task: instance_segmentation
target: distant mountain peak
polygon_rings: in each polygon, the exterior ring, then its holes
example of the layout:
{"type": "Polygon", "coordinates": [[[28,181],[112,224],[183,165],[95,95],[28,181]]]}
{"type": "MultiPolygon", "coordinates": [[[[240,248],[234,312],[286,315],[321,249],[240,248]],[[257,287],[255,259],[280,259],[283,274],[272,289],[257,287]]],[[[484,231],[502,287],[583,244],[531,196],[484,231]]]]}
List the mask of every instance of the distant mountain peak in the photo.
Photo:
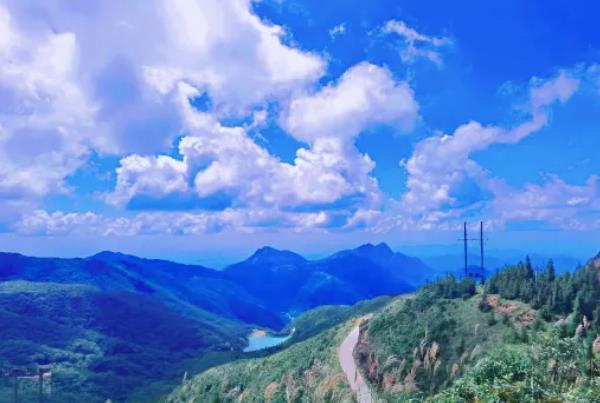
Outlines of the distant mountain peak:
{"type": "Polygon", "coordinates": [[[263,246],[255,251],[255,252],[247,261],[253,264],[276,264],[297,263],[306,261],[303,257],[291,251],[287,250],[282,250],[274,248],[270,246],[263,246]]]}
{"type": "Polygon", "coordinates": [[[390,246],[387,243],[383,242],[378,243],[380,244],[375,245],[375,249],[379,250],[383,250],[388,252],[393,253],[393,251],[390,246]]]}
{"type": "Polygon", "coordinates": [[[101,260],[107,262],[113,262],[128,258],[136,258],[136,257],[119,252],[115,252],[107,250],[104,250],[89,257],[88,259],[94,259],[101,260]]]}
{"type": "Polygon", "coordinates": [[[269,254],[283,252],[285,251],[281,250],[280,250],[267,245],[261,247],[255,251],[254,255],[258,255],[269,254]]]}
{"type": "Polygon", "coordinates": [[[371,243],[363,244],[354,250],[360,253],[370,253],[368,254],[374,253],[381,256],[385,255],[389,256],[394,254],[393,250],[385,242],[381,242],[381,243],[374,245],[371,243]]]}
{"type": "Polygon", "coordinates": [[[108,250],[104,250],[102,251],[97,253],[89,257],[99,257],[118,256],[124,256],[124,254],[120,252],[115,252],[108,250]]]}

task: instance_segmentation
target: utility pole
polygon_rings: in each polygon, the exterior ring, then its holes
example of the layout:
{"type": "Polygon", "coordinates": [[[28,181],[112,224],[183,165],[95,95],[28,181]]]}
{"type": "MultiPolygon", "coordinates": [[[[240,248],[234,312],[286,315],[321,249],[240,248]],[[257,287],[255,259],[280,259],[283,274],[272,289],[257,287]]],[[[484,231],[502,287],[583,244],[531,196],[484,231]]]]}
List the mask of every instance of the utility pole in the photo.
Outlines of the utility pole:
{"type": "Polygon", "coordinates": [[[467,246],[467,224],[465,221],[463,224],[463,234],[464,250],[464,254],[465,274],[465,279],[468,275],[468,259],[467,255],[468,251],[467,246]]]}
{"type": "Polygon", "coordinates": [[[484,244],[485,240],[483,232],[483,221],[480,221],[480,232],[479,237],[469,238],[467,232],[467,222],[463,222],[463,237],[458,240],[463,241],[464,251],[464,274],[465,278],[470,276],[475,278],[480,277],[483,285],[485,280],[484,263],[484,244]],[[468,241],[478,241],[480,245],[480,268],[479,272],[475,271],[469,274],[468,261],[468,241]]]}
{"type": "Polygon", "coordinates": [[[484,247],[483,226],[483,221],[480,221],[480,259],[481,257],[480,268],[481,280],[482,284],[483,284],[485,280],[484,267],[484,247]]]}
{"type": "Polygon", "coordinates": [[[42,368],[40,367],[38,367],[38,395],[39,403],[43,403],[43,376],[44,372],[42,368]]]}
{"type": "Polygon", "coordinates": [[[51,366],[47,365],[39,365],[38,368],[38,398],[40,403],[43,403],[45,399],[44,394],[44,379],[48,377],[48,384],[51,385],[51,377],[52,375],[51,366]]]}
{"type": "Polygon", "coordinates": [[[14,403],[18,403],[18,375],[16,371],[14,371],[13,374],[13,401],[14,403]]]}

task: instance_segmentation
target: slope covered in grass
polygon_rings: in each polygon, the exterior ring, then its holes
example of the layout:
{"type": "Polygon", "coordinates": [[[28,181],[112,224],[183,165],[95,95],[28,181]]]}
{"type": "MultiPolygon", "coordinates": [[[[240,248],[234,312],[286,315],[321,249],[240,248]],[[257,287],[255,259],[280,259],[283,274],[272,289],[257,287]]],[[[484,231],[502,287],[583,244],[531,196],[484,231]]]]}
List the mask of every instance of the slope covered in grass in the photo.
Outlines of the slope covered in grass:
{"type": "Polygon", "coordinates": [[[396,301],[375,314],[371,320],[362,327],[360,342],[355,352],[355,359],[362,368],[364,375],[377,395],[386,400],[391,401],[409,396],[422,398],[446,387],[495,345],[503,342],[504,337],[512,331],[515,321],[529,309],[525,306],[516,306],[511,316],[502,320],[496,311],[483,312],[479,307],[481,297],[476,293],[472,283],[457,282],[451,279],[427,287],[413,297],[396,301]],[[446,291],[453,287],[461,292],[446,291]]]}
{"type": "Polygon", "coordinates": [[[345,322],[354,317],[365,315],[377,310],[390,302],[394,298],[387,296],[383,296],[374,299],[361,301],[353,305],[329,305],[323,306],[307,311],[296,318],[292,322],[286,326],[286,331],[290,331],[294,328],[294,333],[288,344],[304,340],[336,325],[345,322]]]}
{"type": "Polygon", "coordinates": [[[381,308],[391,301],[391,297],[382,297],[361,302],[353,306],[328,306],[320,307],[305,313],[292,322],[291,326],[296,328],[294,337],[287,343],[287,348],[264,357],[264,353],[211,369],[186,382],[174,391],[168,398],[168,402],[202,402],[221,401],[228,402],[301,401],[330,402],[351,401],[353,396],[346,383],[346,379],[338,362],[337,351],[340,343],[354,325],[354,319],[381,308]]]}
{"type": "MultiPolygon", "coordinates": [[[[549,271],[533,275],[525,263],[506,270],[506,274],[516,270],[524,276],[508,276],[500,272],[483,288],[469,279],[458,281],[450,277],[428,284],[415,294],[395,298],[381,305],[373,301],[374,316],[361,325],[359,344],[354,351],[355,360],[368,383],[376,401],[387,402],[429,401],[458,402],[522,402],[555,401],[600,402],[600,338],[595,316],[596,308],[590,302],[600,290],[600,260],[594,260],[574,276],[554,277],[549,271]],[[556,290],[569,290],[574,302],[561,304],[568,299],[556,296],[556,290]],[[555,309],[543,308],[552,303],[557,304],[555,309]],[[508,291],[520,290],[508,298],[508,291]]],[[[351,401],[354,397],[336,359],[340,343],[356,323],[355,319],[369,310],[354,308],[322,307],[309,312],[295,320],[299,332],[308,338],[270,356],[248,359],[214,368],[185,383],[169,396],[169,402],[195,402],[214,401],[237,402],[288,401],[351,401]],[[336,318],[343,322],[331,327],[328,318],[336,318]]]]}

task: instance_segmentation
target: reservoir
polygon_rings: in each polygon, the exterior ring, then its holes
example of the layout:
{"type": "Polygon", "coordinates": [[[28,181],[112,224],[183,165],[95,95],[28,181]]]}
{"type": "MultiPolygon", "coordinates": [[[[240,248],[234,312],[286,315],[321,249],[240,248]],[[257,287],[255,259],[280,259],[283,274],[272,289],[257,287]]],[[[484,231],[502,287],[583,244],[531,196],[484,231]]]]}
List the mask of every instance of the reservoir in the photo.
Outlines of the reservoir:
{"type": "Polygon", "coordinates": [[[292,331],[289,335],[283,336],[273,336],[268,334],[263,330],[254,330],[248,337],[248,346],[242,351],[247,352],[251,352],[261,350],[267,348],[274,347],[283,343],[289,339],[295,333],[293,328],[292,331]]]}

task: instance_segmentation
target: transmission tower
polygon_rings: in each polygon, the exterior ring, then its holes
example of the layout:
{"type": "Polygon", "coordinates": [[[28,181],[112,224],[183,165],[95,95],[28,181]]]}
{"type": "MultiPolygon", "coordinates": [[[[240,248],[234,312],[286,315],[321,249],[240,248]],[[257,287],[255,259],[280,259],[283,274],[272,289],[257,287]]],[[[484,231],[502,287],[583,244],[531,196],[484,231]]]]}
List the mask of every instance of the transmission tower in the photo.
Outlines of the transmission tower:
{"type": "Polygon", "coordinates": [[[467,222],[463,222],[463,237],[459,240],[463,242],[464,256],[464,273],[465,277],[480,277],[482,284],[485,280],[484,263],[484,242],[485,240],[483,230],[483,221],[480,221],[480,233],[478,238],[468,238],[467,229],[467,222]],[[468,241],[478,241],[480,246],[480,269],[478,274],[469,273],[468,264],[468,241]]]}

